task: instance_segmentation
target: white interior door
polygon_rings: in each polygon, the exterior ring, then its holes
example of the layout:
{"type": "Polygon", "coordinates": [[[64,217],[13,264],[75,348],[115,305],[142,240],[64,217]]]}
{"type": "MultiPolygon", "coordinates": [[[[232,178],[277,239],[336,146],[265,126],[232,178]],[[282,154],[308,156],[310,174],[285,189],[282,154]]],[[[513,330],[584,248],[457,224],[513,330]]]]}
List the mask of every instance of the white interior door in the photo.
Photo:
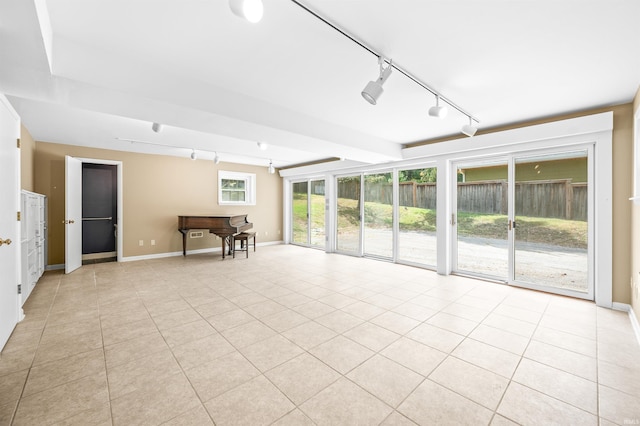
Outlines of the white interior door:
{"type": "Polygon", "coordinates": [[[69,156],[65,156],[65,273],[70,273],[79,268],[82,264],[82,161],[69,156]]]}
{"type": "Polygon", "coordinates": [[[4,347],[19,319],[20,313],[17,286],[19,281],[20,251],[20,231],[16,213],[20,210],[19,151],[16,143],[20,130],[20,123],[19,118],[4,96],[0,95],[0,237],[2,244],[0,248],[0,310],[0,350],[4,347]]]}

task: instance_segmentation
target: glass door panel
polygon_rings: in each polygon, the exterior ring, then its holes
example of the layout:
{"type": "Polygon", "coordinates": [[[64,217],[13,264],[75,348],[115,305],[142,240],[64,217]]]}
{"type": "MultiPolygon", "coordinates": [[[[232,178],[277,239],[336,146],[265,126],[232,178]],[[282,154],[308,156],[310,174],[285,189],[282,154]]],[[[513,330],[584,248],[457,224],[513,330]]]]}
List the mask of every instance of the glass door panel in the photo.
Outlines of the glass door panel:
{"type": "Polygon", "coordinates": [[[390,172],[386,173],[368,174],[364,176],[364,254],[373,256],[389,258],[393,257],[393,174],[390,172]]]}
{"type": "Polygon", "coordinates": [[[515,198],[514,261],[515,281],[559,289],[571,290],[585,293],[589,291],[588,232],[588,151],[547,154],[530,157],[519,157],[515,159],[515,198]]]}
{"type": "Polygon", "coordinates": [[[437,169],[435,167],[421,169],[399,170],[398,216],[399,222],[398,249],[398,261],[435,266],[437,261],[436,232],[436,183],[437,169]]]}
{"type": "Polygon", "coordinates": [[[311,180],[309,188],[309,203],[310,207],[309,211],[310,215],[309,221],[310,227],[309,241],[312,246],[323,247],[325,246],[325,180],[311,180]]]}
{"type": "Polygon", "coordinates": [[[509,272],[508,221],[508,164],[506,159],[471,162],[457,165],[457,216],[456,220],[457,246],[457,264],[456,271],[507,281],[509,272]]]}
{"type": "Polygon", "coordinates": [[[302,244],[308,244],[308,229],[309,213],[308,182],[294,182],[292,185],[292,193],[293,197],[292,204],[292,239],[293,243],[302,244]]]}
{"type": "Polygon", "coordinates": [[[336,249],[341,252],[352,254],[360,255],[360,250],[361,206],[360,202],[361,184],[361,176],[355,176],[341,177],[337,178],[337,204],[336,249]]]}

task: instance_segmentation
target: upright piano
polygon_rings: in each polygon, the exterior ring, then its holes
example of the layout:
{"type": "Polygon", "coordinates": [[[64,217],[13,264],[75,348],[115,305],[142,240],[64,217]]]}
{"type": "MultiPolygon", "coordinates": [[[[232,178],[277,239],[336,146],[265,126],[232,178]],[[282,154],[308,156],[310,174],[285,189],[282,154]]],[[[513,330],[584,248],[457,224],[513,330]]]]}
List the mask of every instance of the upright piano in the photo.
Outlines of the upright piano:
{"type": "Polygon", "coordinates": [[[247,221],[247,214],[240,214],[238,215],[225,215],[203,216],[178,216],[179,223],[178,228],[179,232],[182,233],[183,251],[183,256],[186,256],[186,242],[188,232],[193,229],[201,229],[206,230],[220,237],[222,241],[222,256],[224,260],[225,255],[226,243],[229,242],[229,254],[231,254],[231,236],[252,228],[252,223],[247,221]]]}

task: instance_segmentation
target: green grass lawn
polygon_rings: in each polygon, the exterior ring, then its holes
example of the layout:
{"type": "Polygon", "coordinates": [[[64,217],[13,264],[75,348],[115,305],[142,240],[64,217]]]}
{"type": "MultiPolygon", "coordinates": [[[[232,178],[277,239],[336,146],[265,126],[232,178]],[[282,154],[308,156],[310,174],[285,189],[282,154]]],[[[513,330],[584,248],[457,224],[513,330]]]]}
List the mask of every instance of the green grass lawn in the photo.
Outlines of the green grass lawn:
{"type": "MultiPolygon", "coordinates": [[[[587,222],[552,218],[544,218],[517,216],[516,238],[520,241],[526,241],[566,247],[587,249],[587,222]]],[[[488,238],[507,239],[507,215],[496,215],[472,213],[458,213],[458,235],[488,238]]],[[[404,231],[427,231],[436,232],[436,214],[435,210],[401,206],[399,211],[400,229],[404,231]]],[[[365,206],[365,220],[368,227],[390,228],[392,224],[392,206],[384,204],[367,202],[365,206]]],[[[338,229],[358,228],[359,224],[358,204],[356,200],[338,199],[339,214],[338,219],[338,229]]],[[[293,206],[294,232],[306,233],[306,197],[297,199],[294,195],[293,206]]],[[[324,227],[324,215],[319,212],[324,212],[324,196],[311,195],[312,213],[312,227],[324,227]]]]}

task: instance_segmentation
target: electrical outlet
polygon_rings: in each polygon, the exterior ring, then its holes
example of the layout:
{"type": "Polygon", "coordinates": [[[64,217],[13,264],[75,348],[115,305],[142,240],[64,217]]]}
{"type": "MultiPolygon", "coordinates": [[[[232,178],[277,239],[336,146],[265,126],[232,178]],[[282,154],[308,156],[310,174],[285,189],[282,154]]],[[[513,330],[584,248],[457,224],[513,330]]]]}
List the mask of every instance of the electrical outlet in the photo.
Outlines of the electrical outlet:
{"type": "Polygon", "coordinates": [[[139,246],[144,246],[144,241],[143,240],[139,240],[139,246]]]}
{"type": "Polygon", "coordinates": [[[268,235],[268,231],[265,231],[264,234],[266,237],[268,235]]]}
{"type": "Polygon", "coordinates": [[[154,246],[156,245],[156,241],[152,239],[150,242],[151,245],[154,246]]]}

